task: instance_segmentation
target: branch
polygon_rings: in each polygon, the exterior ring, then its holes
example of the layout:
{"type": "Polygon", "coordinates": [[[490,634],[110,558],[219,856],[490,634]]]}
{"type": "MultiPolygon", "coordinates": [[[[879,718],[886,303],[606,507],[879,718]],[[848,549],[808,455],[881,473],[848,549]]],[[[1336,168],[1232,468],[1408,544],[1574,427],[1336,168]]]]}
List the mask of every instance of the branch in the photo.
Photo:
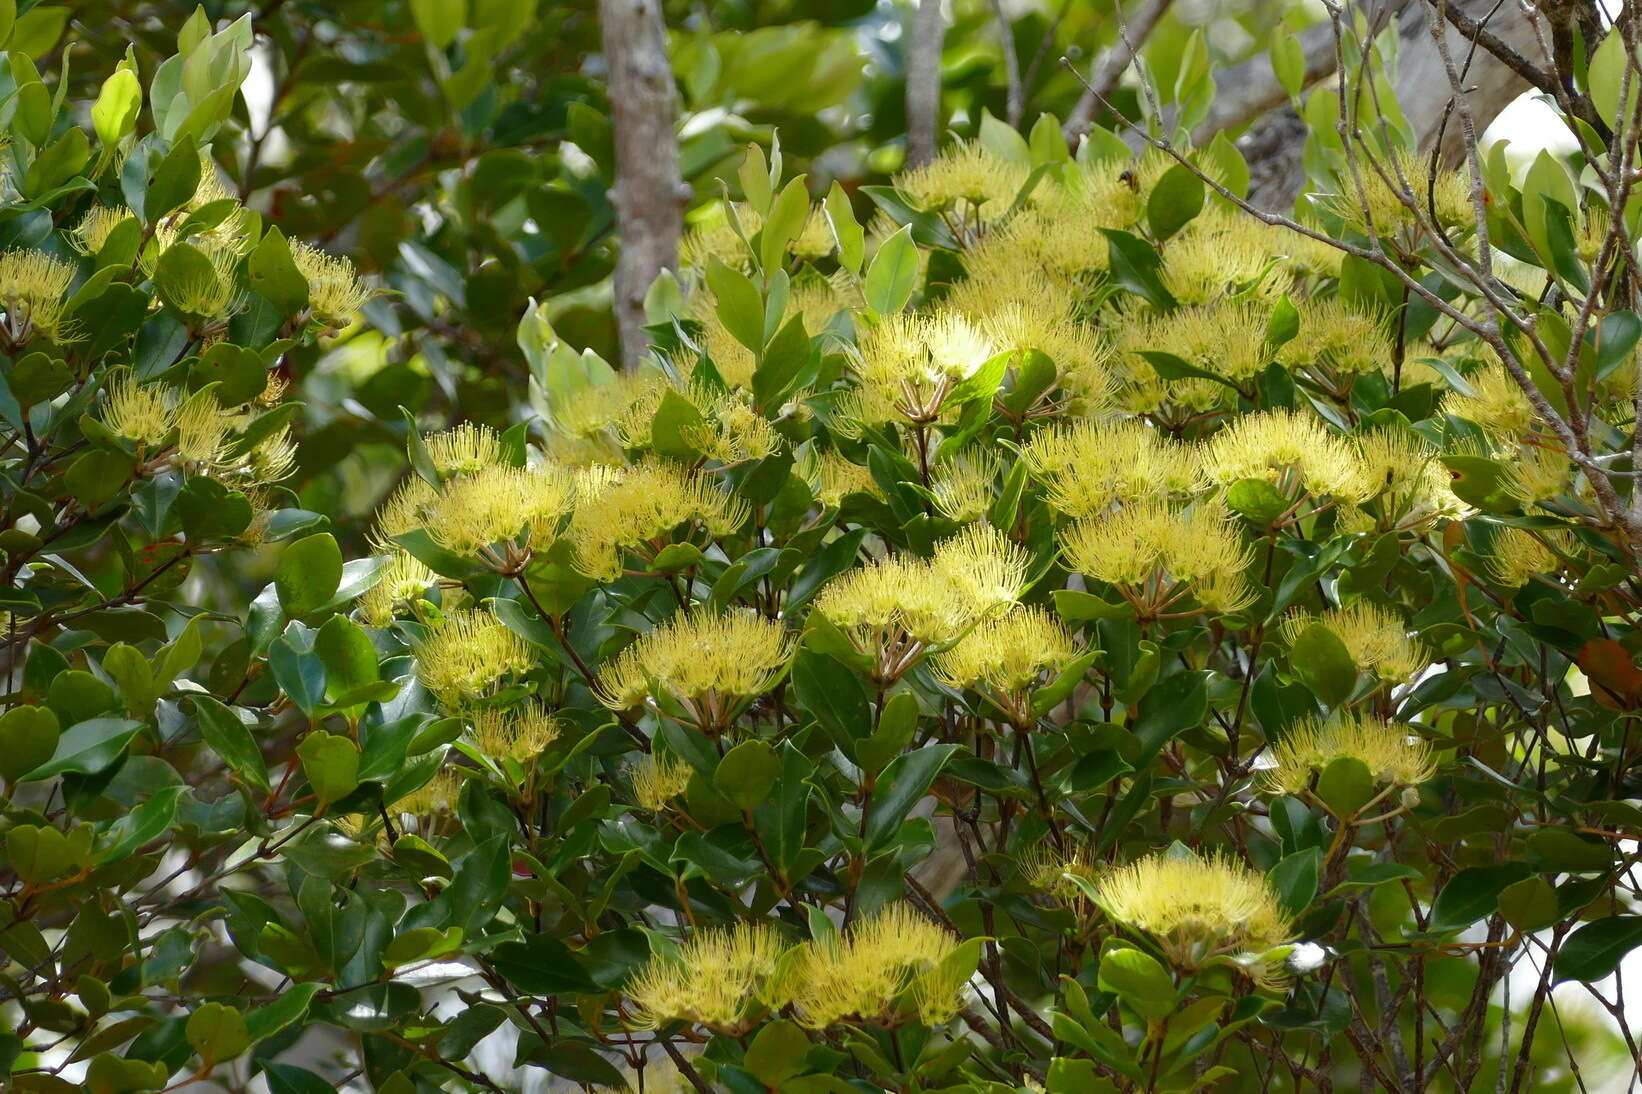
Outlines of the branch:
{"type": "Polygon", "coordinates": [[[920,0],[914,21],[906,69],[906,111],[907,115],[906,166],[919,167],[933,159],[936,151],[941,86],[940,64],[945,28],[941,10],[941,0],[920,0]]]}
{"type": "Polygon", "coordinates": [[[615,307],[624,367],[634,367],[646,351],[644,299],[651,284],[663,270],[677,267],[684,208],[691,192],[680,177],[675,116],[675,87],[666,49],[666,31],[658,0],[600,0],[599,6],[616,156],[616,179],[611,193],[621,245],[614,276],[615,307]]]}
{"type": "Polygon", "coordinates": [[[1126,24],[1118,11],[1120,30],[1117,42],[1085,83],[1085,90],[1062,127],[1063,135],[1069,144],[1073,144],[1090,129],[1096,107],[1108,99],[1134,59],[1136,53],[1171,5],[1173,0],[1145,0],[1126,24]]]}

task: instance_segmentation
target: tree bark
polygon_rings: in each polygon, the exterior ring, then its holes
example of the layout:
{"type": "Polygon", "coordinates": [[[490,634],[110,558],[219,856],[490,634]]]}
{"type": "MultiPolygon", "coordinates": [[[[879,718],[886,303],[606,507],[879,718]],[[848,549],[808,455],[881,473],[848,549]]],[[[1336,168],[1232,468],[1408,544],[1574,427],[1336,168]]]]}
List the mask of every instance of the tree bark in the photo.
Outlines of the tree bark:
{"type": "Polygon", "coordinates": [[[599,7],[616,157],[616,178],[610,194],[615,210],[620,250],[614,274],[614,304],[624,368],[633,368],[646,351],[644,299],[652,282],[665,269],[676,269],[685,206],[690,192],[680,176],[676,127],[675,87],[667,52],[666,31],[658,0],[600,0],[599,7]]]}
{"type": "Polygon", "coordinates": [[[910,168],[920,166],[932,160],[937,148],[941,85],[940,65],[945,29],[940,0],[920,0],[914,18],[906,69],[906,111],[907,115],[906,164],[910,168]]]}
{"type": "MultiPolygon", "coordinates": [[[[1193,136],[1200,146],[1218,132],[1254,122],[1237,142],[1251,168],[1250,201],[1259,207],[1276,210],[1291,206],[1305,183],[1302,154],[1305,127],[1289,106],[1267,56],[1262,56],[1218,74],[1214,108],[1193,136]]],[[[1443,125],[1449,102],[1447,77],[1428,27],[1428,5],[1410,0],[1382,0],[1364,5],[1368,19],[1395,17],[1399,41],[1394,89],[1421,151],[1428,151],[1440,140],[1443,167],[1458,167],[1462,152],[1460,127],[1452,121],[1443,125]]],[[[1458,65],[1471,58],[1465,81],[1477,127],[1484,128],[1530,84],[1521,75],[1480,45],[1472,52],[1469,38],[1450,26],[1448,37],[1458,65]]],[[[1493,0],[1448,0],[1457,8],[1518,52],[1532,58],[1538,54],[1531,25],[1516,3],[1493,0]]],[[[1313,27],[1300,37],[1309,83],[1334,75],[1336,58],[1331,26],[1313,27]]]]}
{"type": "Polygon", "coordinates": [[[1062,128],[1063,137],[1072,145],[1088,130],[1095,113],[1103,100],[1108,100],[1140,48],[1171,5],[1173,0],[1145,0],[1127,19],[1120,22],[1118,37],[1111,50],[1092,67],[1088,84],[1062,128]]]}

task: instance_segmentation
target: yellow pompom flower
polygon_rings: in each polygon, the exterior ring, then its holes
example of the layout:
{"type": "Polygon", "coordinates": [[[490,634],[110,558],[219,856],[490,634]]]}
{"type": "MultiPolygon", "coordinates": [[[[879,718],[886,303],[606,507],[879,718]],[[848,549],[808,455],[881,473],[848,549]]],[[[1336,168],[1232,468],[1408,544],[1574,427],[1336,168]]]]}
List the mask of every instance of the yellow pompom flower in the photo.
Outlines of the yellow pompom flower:
{"type": "Polygon", "coordinates": [[[685,719],[703,732],[715,736],[728,730],[743,700],[766,692],[785,667],[795,645],[784,625],[747,610],[716,615],[700,610],[675,616],[641,636],[599,669],[600,699],[612,709],[621,710],[646,705],[659,711],[677,703],[685,719]]]}
{"type": "Polygon", "coordinates": [[[207,234],[176,245],[190,245],[206,259],[206,268],[190,265],[182,274],[167,281],[166,301],[193,322],[210,331],[220,331],[231,317],[244,309],[249,299],[239,280],[238,271],[243,255],[233,244],[207,234]]]}
{"type": "Polygon", "coordinates": [[[1277,257],[1283,254],[1288,233],[1271,227],[1235,209],[1216,203],[1200,215],[1164,247],[1164,280],[1173,295],[1184,305],[1195,306],[1236,294],[1262,302],[1275,302],[1293,282],[1283,271],[1277,257]]]}
{"type": "Polygon", "coordinates": [[[1298,307],[1299,325],[1296,335],[1278,350],[1278,361],[1291,369],[1306,371],[1342,398],[1349,392],[1351,378],[1357,375],[1377,371],[1391,372],[1392,347],[1386,326],[1374,318],[1352,311],[1338,297],[1322,300],[1305,300],[1298,307]]]}
{"type": "Polygon", "coordinates": [[[1432,220],[1447,229],[1464,229],[1476,225],[1468,177],[1464,171],[1442,170],[1432,180],[1428,158],[1411,150],[1397,149],[1390,154],[1361,164],[1356,179],[1348,175],[1340,180],[1339,193],[1320,196],[1319,201],[1344,219],[1347,225],[1357,231],[1401,244],[1407,250],[1419,245],[1423,224],[1432,220]]]}
{"type": "Polygon", "coordinates": [[[1558,447],[1547,445],[1529,445],[1520,449],[1505,463],[1502,485],[1507,494],[1525,506],[1542,504],[1568,492],[1572,488],[1573,468],[1565,451],[1558,447]]]}
{"type": "Polygon", "coordinates": [[[1348,715],[1324,721],[1310,717],[1299,720],[1271,749],[1272,766],[1260,772],[1259,784],[1268,794],[1298,794],[1309,789],[1314,778],[1336,759],[1351,758],[1363,763],[1379,786],[1416,786],[1430,779],[1436,771],[1430,743],[1409,734],[1406,728],[1371,716],[1348,715]]]}
{"type": "Polygon", "coordinates": [[[324,327],[333,331],[342,329],[354,322],[363,306],[373,295],[372,290],[361,281],[353,265],[347,259],[326,253],[301,240],[291,243],[292,262],[308,283],[308,308],[313,317],[324,327]]]}
{"type": "Polygon", "coordinates": [[[1492,546],[1486,557],[1489,578],[1508,589],[1521,587],[1534,577],[1554,574],[1564,566],[1563,557],[1574,550],[1574,541],[1568,533],[1560,531],[1536,532],[1514,527],[1501,527],[1496,530],[1492,546]]]}
{"type": "Polygon", "coordinates": [[[1250,382],[1265,366],[1265,316],[1259,309],[1239,302],[1223,301],[1208,306],[1179,308],[1168,313],[1147,313],[1124,325],[1118,336],[1118,344],[1129,370],[1131,384],[1153,382],[1153,367],[1138,355],[1143,351],[1161,351],[1174,354],[1193,365],[1241,385],[1250,382]]]}
{"type": "Polygon", "coordinates": [[[768,924],[741,923],[731,928],[699,930],[679,945],[675,955],[653,954],[627,983],[624,991],[635,1007],[630,1027],[649,1030],[670,1021],[686,1021],[731,1034],[743,1033],[760,1016],[768,984],[784,947],[780,935],[768,924]]]}
{"type": "Polygon", "coordinates": [[[1112,585],[1133,605],[1142,620],[1195,614],[1199,611],[1233,612],[1250,604],[1256,593],[1243,574],[1251,559],[1250,549],[1222,509],[1202,504],[1184,510],[1166,502],[1148,501],[1129,506],[1107,518],[1075,522],[1061,534],[1062,552],[1070,568],[1112,585]],[[1196,603],[1195,609],[1181,606],[1188,594],[1196,603]]]}
{"type": "Polygon", "coordinates": [[[951,520],[961,523],[973,522],[983,516],[994,501],[993,485],[998,469],[996,461],[988,455],[965,452],[937,466],[931,486],[936,507],[951,520]]]}
{"type": "Polygon", "coordinates": [[[460,554],[475,554],[499,573],[514,573],[529,560],[532,549],[544,549],[556,540],[560,523],[575,503],[576,493],[572,477],[554,467],[532,470],[497,464],[448,479],[427,507],[426,526],[429,535],[440,545],[460,554]]]}
{"type": "Polygon", "coordinates": [[[454,811],[470,769],[446,767],[439,769],[428,781],[391,804],[396,812],[414,817],[427,831],[442,817],[447,816],[454,811]]]}
{"type": "Polygon", "coordinates": [[[1373,494],[1355,450],[1342,438],[1329,432],[1321,420],[1303,413],[1287,410],[1250,414],[1235,419],[1211,438],[1202,451],[1203,476],[1213,485],[1225,488],[1245,479],[1264,479],[1287,497],[1297,500],[1306,495],[1357,502],[1373,494]]]}
{"type": "Polygon", "coordinates": [[[610,581],[622,575],[623,554],[631,552],[649,565],[667,545],[690,539],[699,529],[711,536],[727,535],[746,522],[751,512],[745,502],[727,494],[709,479],[665,463],[650,461],[607,473],[604,488],[582,494],[568,529],[578,568],[589,576],[610,581]],[[682,540],[674,536],[685,525],[682,540]]]}
{"type": "Polygon", "coordinates": [[[162,383],[140,384],[130,370],[122,369],[113,374],[105,384],[101,420],[112,433],[136,444],[148,447],[158,446],[169,436],[176,423],[176,397],[174,392],[162,383]]]}
{"type": "Polygon", "coordinates": [[[1412,677],[1430,662],[1419,640],[1410,637],[1401,616],[1394,610],[1366,600],[1358,600],[1346,606],[1327,610],[1315,617],[1305,613],[1292,613],[1283,620],[1280,631],[1286,641],[1292,642],[1312,624],[1319,623],[1338,636],[1358,668],[1371,672],[1382,681],[1403,682],[1412,677]]]}
{"type": "Polygon", "coordinates": [[[814,609],[840,630],[855,650],[872,661],[871,676],[886,684],[899,678],[933,647],[955,640],[970,626],[1017,600],[1026,580],[1029,560],[1025,553],[989,526],[975,525],[942,543],[929,561],[895,555],[849,570],[830,581],[816,598],[814,609]]]}
{"type": "Polygon", "coordinates": [[[371,546],[379,553],[389,553],[399,550],[392,538],[427,526],[427,512],[437,499],[440,492],[420,477],[410,473],[405,477],[378,509],[374,527],[369,539],[371,546]]]}
{"type": "Polygon", "coordinates": [[[505,677],[528,671],[536,662],[535,653],[525,640],[516,635],[486,610],[459,610],[446,613],[415,646],[419,679],[426,688],[443,702],[450,704],[464,698],[483,698],[505,677]]]}
{"type": "Polygon", "coordinates": [[[898,421],[924,426],[938,421],[954,386],[977,372],[995,352],[991,343],[981,330],[963,316],[951,311],[932,314],[898,313],[882,317],[879,323],[865,334],[854,356],[854,368],[861,381],[861,418],[868,423],[898,421]]]}
{"type": "Polygon", "coordinates": [[[985,215],[994,219],[1006,211],[1024,184],[1029,173],[1024,166],[1003,161],[978,142],[956,142],[926,164],[903,172],[895,177],[893,185],[918,208],[928,212],[955,213],[960,217],[985,215]]]}
{"type": "Polygon", "coordinates": [[[630,778],[635,799],[640,808],[653,812],[660,812],[666,809],[672,800],[685,792],[691,779],[692,771],[687,764],[666,755],[651,753],[644,756],[630,767],[630,778]]]}
{"type": "Polygon", "coordinates": [[[1443,520],[1464,515],[1467,507],[1452,492],[1449,473],[1440,461],[1438,452],[1410,429],[1386,428],[1359,434],[1354,438],[1367,489],[1371,499],[1377,499],[1380,516],[1376,526],[1383,531],[1398,529],[1427,530],[1443,520]]]}
{"type": "Polygon", "coordinates": [[[985,694],[1018,728],[1032,724],[1030,692],[1051,681],[1077,658],[1080,651],[1072,634],[1059,620],[1040,607],[1017,605],[1005,614],[982,620],[950,648],[937,655],[934,664],[937,676],[955,688],[973,688],[985,694]]]}
{"type": "Polygon", "coordinates": [[[1291,927],[1274,890],[1263,875],[1224,855],[1161,852],[1100,873],[1093,884],[1097,902],[1111,921],[1152,937],[1176,967],[1192,971],[1210,957],[1245,952],[1265,952],[1290,940],[1291,927]]]}
{"type": "Polygon", "coordinates": [[[868,467],[848,461],[834,449],[827,449],[816,456],[811,449],[803,449],[808,454],[799,461],[799,470],[817,500],[828,507],[837,508],[848,495],[859,493],[879,497],[881,492],[868,467]]]}
{"type": "Polygon", "coordinates": [[[450,430],[428,435],[423,441],[425,450],[435,470],[441,478],[473,473],[503,463],[499,436],[489,427],[472,423],[463,423],[450,430]]]}
{"type": "Polygon", "coordinates": [[[1106,512],[1116,503],[1127,504],[1143,500],[1188,495],[1197,484],[1193,450],[1165,439],[1159,432],[1138,421],[1123,421],[1106,424],[1085,422],[1057,425],[1036,434],[1023,451],[1029,469],[1044,486],[1046,499],[1059,513],[1076,518],[1093,518],[1106,512]]]}
{"type": "Polygon", "coordinates": [[[834,936],[807,944],[783,975],[778,991],[794,1008],[801,1023],[817,1030],[845,1022],[892,1028],[915,1018],[933,1026],[952,1019],[959,1008],[959,993],[968,977],[949,960],[961,944],[959,938],[898,902],[852,925],[841,938],[834,936]]]}
{"type": "Polygon", "coordinates": [[[1522,389],[1502,364],[1494,363],[1471,373],[1465,378],[1472,390],[1468,395],[1454,389],[1444,394],[1439,406],[1441,412],[1469,420],[1488,434],[1509,437],[1526,432],[1537,418],[1522,389]]]}
{"type": "Polygon", "coordinates": [[[215,467],[224,459],[228,436],[236,422],[234,416],[222,409],[213,390],[204,390],[191,397],[181,405],[176,414],[177,437],[176,444],[177,457],[184,463],[200,467],[215,467]]]}
{"type": "Polygon", "coordinates": [[[472,716],[473,737],[480,750],[493,759],[507,758],[523,763],[533,759],[561,734],[561,726],[545,707],[536,702],[519,706],[485,709],[472,716]]]}
{"type": "Polygon", "coordinates": [[[56,342],[68,341],[74,336],[63,320],[63,308],[75,271],[73,264],[40,250],[18,249],[0,253],[0,306],[6,311],[4,329],[12,345],[22,345],[37,333],[56,342]]]}
{"type": "Polygon", "coordinates": [[[98,254],[116,227],[134,215],[127,207],[94,205],[82,217],[70,235],[70,244],[81,254],[91,256],[98,254]]]}
{"type": "Polygon", "coordinates": [[[403,604],[420,598],[436,580],[436,575],[426,566],[407,552],[395,551],[374,584],[359,597],[360,616],[371,626],[384,627],[392,623],[395,610],[403,604]]]}

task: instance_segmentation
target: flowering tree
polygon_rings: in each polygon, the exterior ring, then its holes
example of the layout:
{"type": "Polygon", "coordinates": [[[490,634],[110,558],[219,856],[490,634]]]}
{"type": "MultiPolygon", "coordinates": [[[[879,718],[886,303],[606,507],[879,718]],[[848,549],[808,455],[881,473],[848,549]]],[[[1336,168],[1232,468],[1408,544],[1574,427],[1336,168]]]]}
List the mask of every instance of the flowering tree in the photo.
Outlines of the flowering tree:
{"type": "MultiPolygon", "coordinates": [[[[991,117],[882,187],[811,186],[774,143],[752,145],[643,300],[650,349],[626,370],[562,338],[545,303],[517,324],[529,396],[500,423],[434,428],[406,409],[404,472],[354,538],[336,493],[284,486],[335,442],[290,396],[293,374],[311,397],[390,310],[335,250],[291,238],[241,201],[221,170],[253,26],[191,17],[149,78],[122,64],[82,103],[48,88],[30,50],[49,37],[29,11],[11,27],[1,288],[5,706],[0,731],[0,1068],[16,1090],[509,1090],[545,1084],[710,1091],[1583,1088],[1638,1063],[1617,974],[1642,938],[1636,904],[1639,495],[1633,490],[1642,327],[1629,233],[1640,113],[1634,20],[1559,50],[1572,24],[1545,25],[1543,58],[1582,151],[1510,171],[1501,148],[1478,148],[1458,29],[1438,4],[1424,14],[1465,139],[1459,171],[1421,151],[1392,91],[1398,29],[1331,8],[1336,77],[1300,102],[1311,190],[1290,216],[1250,206],[1248,166],[1228,140],[1195,149],[1207,48],[1187,38],[1170,88],[1143,79],[1128,139],[1097,125],[1071,151],[1051,114],[1021,132],[991,117]]],[[[442,7],[412,5],[432,41],[442,7]]]]}

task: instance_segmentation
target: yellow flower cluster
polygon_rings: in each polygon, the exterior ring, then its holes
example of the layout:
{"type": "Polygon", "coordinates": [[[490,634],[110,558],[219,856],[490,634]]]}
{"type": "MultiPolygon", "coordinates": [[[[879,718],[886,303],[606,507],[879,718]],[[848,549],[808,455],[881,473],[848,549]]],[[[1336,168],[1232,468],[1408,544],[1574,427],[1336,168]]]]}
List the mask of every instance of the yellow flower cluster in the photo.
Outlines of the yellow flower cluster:
{"type": "Polygon", "coordinates": [[[1297,794],[1309,788],[1313,779],[1335,759],[1354,758],[1364,764],[1378,784],[1393,786],[1416,786],[1430,779],[1436,771],[1429,742],[1410,736],[1406,728],[1369,716],[1347,715],[1326,721],[1305,717],[1271,748],[1273,765],[1261,772],[1259,783],[1267,792],[1297,794]]]}
{"type": "Polygon", "coordinates": [[[928,562],[897,555],[844,572],[827,584],[816,598],[814,609],[842,631],[855,650],[873,661],[873,673],[881,682],[897,679],[935,645],[953,641],[974,624],[1017,600],[1026,582],[1029,560],[1025,552],[987,525],[974,525],[942,543],[928,562]]]}
{"type": "Polygon", "coordinates": [[[735,611],[720,615],[700,610],[677,615],[642,635],[599,669],[600,699],[617,711],[647,704],[662,710],[668,702],[679,705],[689,721],[708,734],[726,732],[742,700],[764,693],[783,670],[794,649],[793,639],[782,624],[749,611],[735,611]]]}
{"type": "Polygon", "coordinates": [[[989,695],[1005,712],[1024,716],[1030,709],[1023,701],[1027,692],[1052,679],[1078,657],[1080,650],[1070,631],[1059,620],[1041,607],[1017,605],[1004,614],[983,620],[934,660],[937,676],[956,688],[974,687],[989,695]]]}
{"type": "Polygon", "coordinates": [[[674,540],[674,532],[684,526],[703,529],[710,535],[726,535],[746,522],[751,512],[745,502],[724,492],[710,478],[695,476],[677,466],[657,461],[650,461],[612,471],[600,487],[584,489],[568,528],[578,567],[589,576],[612,581],[622,573],[623,552],[631,551],[648,563],[674,540]]]}
{"type": "Polygon", "coordinates": [[[1290,940],[1291,926],[1274,891],[1263,875],[1226,856],[1173,851],[1156,853],[1100,874],[1093,884],[1097,901],[1110,920],[1153,937],[1176,965],[1189,971],[1211,956],[1248,951],[1263,952],[1290,940]]]}
{"type": "Polygon", "coordinates": [[[625,992],[636,1008],[629,1024],[637,1029],[652,1029],[668,1021],[687,1021],[726,1033],[741,1034],[768,1006],[768,988],[784,945],[771,925],[742,923],[727,929],[699,930],[679,946],[676,955],[653,955],[626,984],[625,992]]]}
{"type": "Polygon", "coordinates": [[[667,808],[670,802],[686,790],[691,779],[691,770],[684,762],[653,752],[645,755],[632,766],[630,777],[636,801],[641,808],[651,812],[659,812],[667,808]]]}
{"type": "Polygon", "coordinates": [[[420,682],[447,706],[465,698],[482,698],[506,677],[527,671],[536,663],[536,657],[530,646],[486,610],[460,610],[446,613],[415,646],[420,682]]]}
{"type": "Polygon", "coordinates": [[[934,1027],[954,1018],[961,1004],[961,991],[972,970],[958,968],[953,958],[960,944],[956,937],[903,904],[892,904],[853,925],[841,938],[832,937],[805,945],[781,980],[782,995],[794,1008],[801,1024],[818,1029],[849,1021],[891,1028],[913,1018],[934,1027]]]}
{"type": "Polygon", "coordinates": [[[1400,682],[1408,680],[1429,663],[1429,659],[1418,640],[1410,637],[1401,616],[1394,610],[1367,600],[1359,600],[1339,608],[1329,609],[1314,617],[1306,613],[1292,613],[1283,620],[1280,633],[1291,643],[1311,624],[1320,623],[1339,638],[1358,667],[1385,681],[1400,682]]]}
{"type": "Polygon", "coordinates": [[[895,187],[909,197],[915,206],[924,211],[976,216],[982,214],[995,219],[1008,209],[1025,183],[1028,173],[1025,167],[1001,160],[979,143],[957,142],[926,164],[903,172],[894,178],[895,187]]]}
{"type": "Polygon", "coordinates": [[[1452,389],[1443,395],[1440,405],[1442,412],[1472,421],[1487,434],[1509,437],[1526,432],[1537,418],[1524,392],[1502,364],[1494,363],[1469,374],[1466,379],[1472,390],[1469,394],[1452,389]]]}
{"type": "Polygon", "coordinates": [[[0,306],[5,312],[4,324],[0,328],[12,346],[22,346],[37,334],[55,342],[71,341],[74,336],[71,322],[65,321],[64,309],[75,269],[72,264],[41,250],[16,249],[0,253],[0,306]]]}
{"type": "Polygon", "coordinates": [[[427,532],[437,543],[460,554],[479,554],[488,561],[502,558],[487,550],[499,543],[520,547],[498,565],[505,572],[526,556],[521,548],[544,549],[557,538],[561,521],[570,511],[576,499],[575,483],[569,475],[553,467],[529,470],[498,463],[450,478],[426,507],[427,532]]]}
{"type": "Polygon", "coordinates": [[[1314,498],[1359,501],[1371,495],[1374,488],[1366,482],[1361,463],[1347,441],[1328,431],[1318,418],[1290,410],[1250,414],[1234,419],[1210,439],[1202,451],[1202,471],[1207,482],[1224,488],[1245,479],[1264,479],[1282,493],[1296,501],[1308,494],[1314,498]]]}
{"type": "Polygon", "coordinates": [[[424,448],[435,470],[441,478],[474,473],[494,466],[503,461],[500,439],[496,432],[488,427],[471,423],[462,423],[454,428],[427,436],[423,441],[424,448]]]}
{"type": "Polygon", "coordinates": [[[374,584],[361,595],[359,602],[361,616],[370,626],[384,627],[392,623],[396,609],[402,604],[419,599],[437,579],[431,570],[407,552],[394,551],[374,584]]]}
{"type": "Polygon", "coordinates": [[[915,424],[929,424],[938,421],[954,386],[980,369],[994,355],[995,347],[979,327],[957,312],[945,311],[931,314],[898,313],[882,317],[879,324],[864,334],[853,363],[861,383],[858,416],[867,423],[903,421],[915,424]]]}
{"type": "Polygon", "coordinates": [[[561,726],[549,711],[538,702],[504,708],[490,708],[479,711],[472,716],[473,737],[480,750],[494,759],[508,758],[523,763],[536,757],[561,734],[561,726]]]}
{"type": "Polygon", "coordinates": [[[1143,501],[1102,519],[1077,521],[1060,535],[1063,554],[1072,569],[1114,585],[1146,620],[1199,611],[1234,612],[1252,602],[1256,592],[1243,574],[1250,560],[1250,550],[1222,508],[1201,502],[1186,509],[1164,501],[1143,501]],[[1183,603],[1188,593],[1197,605],[1193,609],[1183,603]]]}
{"type": "Polygon", "coordinates": [[[1491,549],[1486,556],[1488,574],[1496,583],[1509,588],[1521,587],[1534,577],[1554,574],[1564,566],[1563,557],[1572,554],[1575,545],[1571,536],[1565,531],[1536,532],[1516,527],[1502,527],[1496,530],[1491,549]]]}
{"type": "Polygon", "coordinates": [[[1188,495],[1199,483],[1193,449],[1166,440],[1158,431],[1137,420],[1108,423],[1080,422],[1052,426],[1036,434],[1022,452],[1029,468],[1043,485],[1049,505],[1068,517],[1084,519],[1103,515],[1115,504],[1188,495]]]}
{"type": "Polygon", "coordinates": [[[291,246],[292,260],[298,271],[307,280],[309,296],[308,308],[312,316],[327,330],[338,331],[352,324],[374,293],[359,278],[354,266],[346,259],[328,254],[302,241],[294,241],[291,246]]]}

